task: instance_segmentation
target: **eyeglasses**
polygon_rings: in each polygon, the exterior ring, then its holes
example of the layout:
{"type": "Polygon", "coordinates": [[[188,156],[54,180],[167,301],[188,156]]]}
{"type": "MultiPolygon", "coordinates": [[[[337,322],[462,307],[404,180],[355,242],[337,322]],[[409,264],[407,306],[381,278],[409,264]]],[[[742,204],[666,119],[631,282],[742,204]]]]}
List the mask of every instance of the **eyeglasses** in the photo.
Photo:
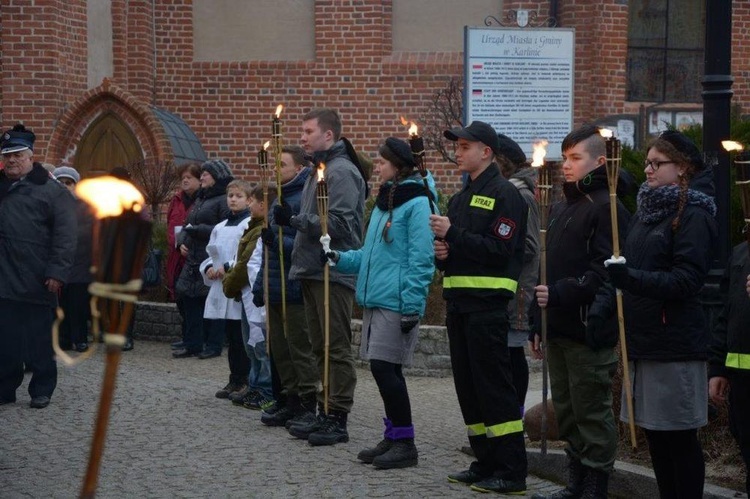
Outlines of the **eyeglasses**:
{"type": "Polygon", "coordinates": [[[656,161],[646,160],[644,164],[646,168],[647,167],[651,167],[654,172],[656,172],[662,165],[667,164],[673,163],[675,162],[670,160],[660,161],[656,161]]]}
{"type": "Polygon", "coordinates": [[[75,182],[72,180],[64,179],[60,179],[59,182],[66,186],[75,185],[75,182]]]}

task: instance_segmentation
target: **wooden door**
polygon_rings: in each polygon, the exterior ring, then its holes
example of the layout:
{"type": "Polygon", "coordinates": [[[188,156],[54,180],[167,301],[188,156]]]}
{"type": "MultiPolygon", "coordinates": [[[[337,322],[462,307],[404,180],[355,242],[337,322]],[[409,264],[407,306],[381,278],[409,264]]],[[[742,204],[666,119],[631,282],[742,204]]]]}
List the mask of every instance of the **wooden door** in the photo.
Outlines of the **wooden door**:
{"type": "Polygon", "coordinates": [[[91,124],[81,139],[74,160],[74,166],[84,179],[108,173],[113,168],[119,166],[124,167],[135,162],[143,160],[144,156],[140,145],[136,137],[128,126],[115,114],[111,112],[106,112],[91,124]]]}

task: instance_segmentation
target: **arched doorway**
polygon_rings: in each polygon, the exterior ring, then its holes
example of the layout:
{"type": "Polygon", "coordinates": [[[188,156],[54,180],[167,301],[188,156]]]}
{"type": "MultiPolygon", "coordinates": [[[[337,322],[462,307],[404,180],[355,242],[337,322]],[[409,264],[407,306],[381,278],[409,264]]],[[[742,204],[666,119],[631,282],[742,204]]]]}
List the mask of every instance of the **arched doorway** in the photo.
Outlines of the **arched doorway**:
{"type": "Polygon", "coordinates": [[[126,166],[144,159],[143,152],[137,138],[130,128],[113,112],[108,111],[99,116],[88,128],[81,139],[74,158],[74,167],[78,170],[82,177],[91,177],[107,173],[116,166],[126,166]]]}

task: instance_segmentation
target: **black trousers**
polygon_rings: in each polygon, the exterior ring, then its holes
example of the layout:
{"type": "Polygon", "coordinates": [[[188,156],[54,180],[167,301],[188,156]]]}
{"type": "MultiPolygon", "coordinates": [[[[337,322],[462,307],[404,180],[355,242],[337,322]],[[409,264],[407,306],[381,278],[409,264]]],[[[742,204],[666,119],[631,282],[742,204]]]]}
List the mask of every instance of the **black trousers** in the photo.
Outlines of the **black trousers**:
{"type": "Polygon", "coordinates": [[[661,499],[701,499],[703,495],[705,472],[705,466],[701,446],[697,436],[697,429],[670,431],[659,431],[644,429],[649,445],[649,451],[658,486],[661,499]]]}
{"type": "Polygon", "coordinates": [[[730,429],[739,446],[741,455],[745,464],[746,470],[746,492],[750,495],[750,372],[735,373],[730,377],[729,406],[730,429]]]}
{"type": "Polygon", "coordinates": [[[26,303],[13,300],[0,299],[0,398],[6,401],[16,401],[16,389],[23,383],[24,365],[32,370],[32,376],[28,391],[31,397],[46,396],[51,397],[57,383],[57,367],[53,356],[51,328],[53,316],[51,306],[26,303]]]}
{"type": "Polygon", "coordinates": [[[507,480],[524,480],[527,475],[527,462],[519,404],[513,383],[507,337],[509,327],[506,309],[501,302],[495,310],[469,313],[448,313],[446,322],[450,344],[451,361],[455,386],[464,421],[467,426],[471,446],[477,459],[471,466],[472,470],[484,476],[494,475],[507,480]]]}
{"type": "Polygon", "coordinates": [[[90,316],[90,301],[91,297],[88,291],[89,283],[69,283],[64,286],[60,295],[59,305],[63,310],[65,317],[60,326],[60,345],[64,348],[88,341],[88,323],[90,316]]]}
{"type": "Polygon", "coordinates": [[[225,320],[225,332],[228,345],[228,350],[227,354],[230,371],[230,382],[243,384],[247,384],[250,370],[250,362],[244,346],[241,328],[241,320],[225,320]]]}

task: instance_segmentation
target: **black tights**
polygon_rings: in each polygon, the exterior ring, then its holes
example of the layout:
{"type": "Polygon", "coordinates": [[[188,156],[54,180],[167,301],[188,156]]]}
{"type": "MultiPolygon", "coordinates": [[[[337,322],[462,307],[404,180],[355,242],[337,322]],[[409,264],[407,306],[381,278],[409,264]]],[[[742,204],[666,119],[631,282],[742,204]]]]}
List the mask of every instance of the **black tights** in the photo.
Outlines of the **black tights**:
{"type": "Polygon", "coordinates": [[[703,497],[705,466],[701,446],[697,436],[697,428],[692,430],[664,431],[645,430],[653,467],[656,477],[661,499],[699,499],[703,497]]]}
{"type": "Polygon", "coordinates": [[[519,403],[519,407],[524,407],[526,395],[528,390],[529,380],[529,370],[524,347],[509,347],[510,360],[511,364],[511,371],[514,388],[515,388],[519,403]]]}
{"type": "Polygon", "coordinates": [[[393,427],[404,427],[411,426],[412,422],[410,401],[404,376],[402,370],[402,365],[379,360],[370,360],[370,368],[378,387],[383,400],[386,416],[391,420],[393,427]]]}

